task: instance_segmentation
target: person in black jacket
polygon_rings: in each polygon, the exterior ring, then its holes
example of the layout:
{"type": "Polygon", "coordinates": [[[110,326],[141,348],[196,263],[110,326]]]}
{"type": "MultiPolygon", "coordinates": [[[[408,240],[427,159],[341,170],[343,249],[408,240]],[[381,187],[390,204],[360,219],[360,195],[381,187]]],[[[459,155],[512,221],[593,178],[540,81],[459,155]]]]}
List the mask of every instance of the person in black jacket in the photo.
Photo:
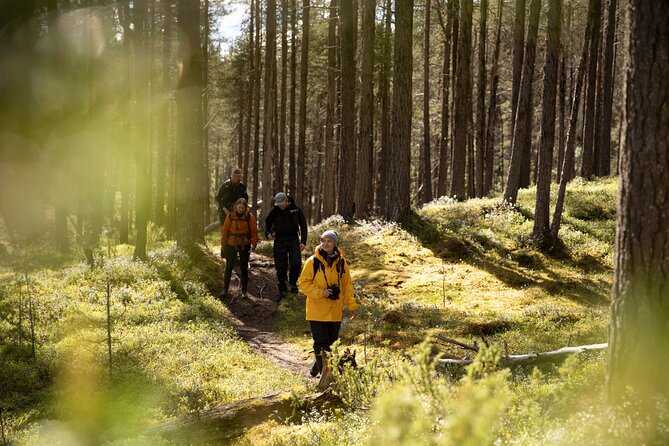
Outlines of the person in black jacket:
{"type": "Polygon", "coordinates": [[[301,271],[301,252],[305,247],[307,239],[307,224],[303,213],[296,205],[293,199],[287,196],[283,191],[275,196],[274,206],[270,211],[265,220],[265,235],[268,240],[274,240],[274,247],[273,252],[279,287],[279,301],[283,298],[288,290],[288,282],[292,293],[298,293],[297,281],[301,271]]]}
{"type": "Polygon", "coordinates": [[[219,219],[222,226],[226,217],[238,199],[243,198],[247,201],[249,199],[246,185],[242,181],[242,172],[240,168],[237,167],[233,168],[229,179],[222,183],[217,192],[216,199],[218,205],[219,219]]]}

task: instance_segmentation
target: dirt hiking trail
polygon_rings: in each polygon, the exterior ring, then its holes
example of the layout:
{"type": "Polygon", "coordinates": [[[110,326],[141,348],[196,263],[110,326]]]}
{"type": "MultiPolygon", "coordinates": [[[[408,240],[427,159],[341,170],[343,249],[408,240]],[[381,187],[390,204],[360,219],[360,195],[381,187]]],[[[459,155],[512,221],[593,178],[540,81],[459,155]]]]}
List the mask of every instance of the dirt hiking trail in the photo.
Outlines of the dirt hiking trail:
{"type": "MultiPolygon", "coordinates": [[[[277,301],[278,287],[273,259],[256,253],[252,251],[249,264],[249,282],[247,292],[249,298],[243,299],[241,295],[239,266],[235,266],[227,297],[221,299],[233,315],[231,322],[241,338],[259,354],[269,359],[282,368],[305,378],[309,377],[308,371],[311,364],[307,354],[295,347],[286,344],[272,329],[279,305],[277,301]]],[[[220,252],[213,252],[220,257],[220,252]]]]}

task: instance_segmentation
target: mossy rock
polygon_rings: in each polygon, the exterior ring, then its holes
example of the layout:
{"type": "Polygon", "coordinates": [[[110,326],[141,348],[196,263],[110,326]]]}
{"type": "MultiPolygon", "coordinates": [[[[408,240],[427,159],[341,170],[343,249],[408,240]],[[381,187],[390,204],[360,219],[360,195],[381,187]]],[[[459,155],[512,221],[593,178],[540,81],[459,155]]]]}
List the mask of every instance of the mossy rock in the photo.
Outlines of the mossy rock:
{"type": "Polygon", "coordinates": [[[464,331],[469,334],[489,337],[509,330],[513,325],[510,321],[501,319],[496,320],[480,321],[470,321],[464,323],[464,331]]]}
{"type": "Polygon", "coordinates": [[[535,270],[541,269],[543,266],[543,262],[540,255],[538,253],[527,250],[520,250],[511,254],[511,259],[516,262],[519,266],[535,270]]]}

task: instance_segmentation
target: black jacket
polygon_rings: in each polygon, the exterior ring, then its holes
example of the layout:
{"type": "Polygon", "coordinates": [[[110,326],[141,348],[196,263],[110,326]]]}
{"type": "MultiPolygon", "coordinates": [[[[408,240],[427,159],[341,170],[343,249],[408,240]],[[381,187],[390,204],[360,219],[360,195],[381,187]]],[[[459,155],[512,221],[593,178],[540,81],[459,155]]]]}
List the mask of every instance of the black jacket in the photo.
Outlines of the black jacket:
{"type": "Polygon", "coordinates": [[[289,203],[288,207],[284,211],[276,205],[271,209],[265,220],[265,235],[268,239],[270,234],[274,234],[276,239],[287,239],[299,237],[302,244],[306,244],[307,238],[307,225],[306,220],[301,209],[297,207],[293,199],[288,197],[289,203]]]}
{"type": "Polygon", "coordinates": [[[240,197],[248,200],[247,186],[241,181],[234,186],[232,182],[229,178],[219,187],[216,199],[218,206],[218,211],[221,216],[224,212],[223,209],[224,207],[231,211],[234,204],[240,197]]]}

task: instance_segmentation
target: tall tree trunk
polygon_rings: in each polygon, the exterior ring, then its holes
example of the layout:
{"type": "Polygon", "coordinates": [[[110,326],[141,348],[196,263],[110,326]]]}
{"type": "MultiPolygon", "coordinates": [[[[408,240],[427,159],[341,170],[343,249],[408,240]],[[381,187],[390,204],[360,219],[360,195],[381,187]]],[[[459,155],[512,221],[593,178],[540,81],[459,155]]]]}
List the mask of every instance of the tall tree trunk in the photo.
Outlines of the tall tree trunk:
{"type": "MultiPolygon", "coordinates": [[[[54,210],[54,243],[57,250],[62,253],[67,253],[69,250],[69,242],[67,220],[68,199],[65,197],[70,194],[60,193],[55,197],[54,210]]],[[[57,0],[47,0],[46,2],[48,17],[48,28],[49,34],[55,45],[54,51],[59,56],[56,62],[56,70],[59,75],[63,75],[64,67],[59,63],[60,58],[63,54],[64,49],[60,38],[57,34],[58,4],[57,0]]],[[[64,170],[68,168],[67,163],[63,163],[62,159],[56,160],[60,165],[60,169],[64,170]]]]}
{"type": "Polygon", "coordinates": [[[512,94],[511,127],[511,134],[514,134],[516,116],[520,91],[520,87],[522,72],[524,52],[525,30],[526,0],[516,0],[514,25],[513,46],[512,94]]]}
{"type": "Polygon", "coordinates": [[[541,0],[531,0],[530,15],[528,33],[524,57],[518,103],[512,141],[512,151],[509,169],[504,194],[504,200],[512,204],[516,202],[518,190],[521,186],[521,172],[524,160],[529,154],[525,147],[531,146],[532,97],[532,83],[534,72],[534,63],[536,51],[536,42],[541,4],[541,0]]]}
{"type": "Polygon", "coordinates": [[[266,12],[265,47],[264,107],[263,128],[263,171],[262,196],[263,204],[260,218],[262,221],[273,206],[272,198],[274,194],[272,190],[274,159],[277,149],[276,109],[277,89],[276,68],[277,64],[276,59],[276,0],[267,0],[266,12]]]}
{"type": "Polygon", "coordinates": [[[630,389],[643,399],[644,408],[655,414],[657,397],[669,398],[669,383],[667,376],[669,357],[665,354],[669,330],[667,322],[667,286],[669,279],[669,115],[667,108],[669,100],[669,3],[665,1],[630,0],[627,10],[626,72],[624,99],[625,104],[621,151],[616,247],[616,257],[610,330],[610,357],[608,371],[608,391],[614,401],[621,402],[630,389]]]}
{"type": "Polygon", "coordinates": [[[336,210],[337,155],[337,148],[335,135],[336,113],[337,94],[336,87],[336,80],[338,71],[336,54],[337,46],[336,32],[338,17],[338,7],[337,0],[331,0],[329,9],[328,28],[328,48],[327,71],[327,97],[326,112],[325,135],[325,164],[328,170],[328,175],[325,175],[323,179],[324,184],[323,203],[322,207],[324,216],[328,217],[334,214],[336,210]]]}
{"type": "Polygon", "coordinates": [[[386,215],[386,206],[389,189],[387,188],[388,168],[388,158],[390,151],[390,101],[389,97],[390,83],[391,56],[392,52],[392,38],[391,21],[392,17],[391,4],[391,0],[386,0],[385,4],[383,34],[382,35],[381,52],[379,74],[379,95],[381,107],[380,126],[381,132],[377,166],[378,168],[378,174],[376,190],[376,206],[382,215],[386,215]]]}
{"type": "Polygon", "coordinates": [[[488,0],[480,0],[479,32],[478,61],[477,111],[476,146],[475,183],[475,195],[481,198],[484,194],[484,178],[486,143],[486,113],[485,104],[486,82],[486,50],[487,28],[488,0]]]}
{"type": "Polygon", "coordinates": [[[143,260],[147,258],[146,246],[147,240],[147,222],[150,210],[151,184],[151,178],[149,172],[151,148],[150,139],[150,120],[146,118],[143,109],[148,108],[149,98],[148,92],[151,57],[147,57],[149,41],[147,17],[148,13],[148,0],[135,0],[133,12],[135,50],[134,55],[136,92],[137,116],[136,120],[137,128],[137,144],[135,157],[136,163],[136,237],[133,257],[143,260]]]}
{"type": "Polygon", "coordinates": [[[177,198],[176,233],[178,246],[187,247],[204,240],[204,214],[201,181],[203,163],[202,136],[202,56],[200,51],[191,51],[195,48],[200,49],[200,12],[199,3],[185,0],[178,0],[177,20],[183,35],[180,45],[181,73],[178,83],[177,104],[177,120],[179,132],[176,166],[177,198]]]}
{"type": "Polygon", "coordinates": [[[451,75],[450,77],[451,45],[451,35],[453,27],[453,3],[458,0],[447,0],[445,26],[443,27],[444,39],[442,74],[441,132],[440,139],[439,166],[437,185],[437,197],[445,196],[447,192],[447,183],[449,156],[449,128],[450,116],[449,109],[451,75]]]}
{"type": "Polygon", "coordinates": [[[558,118],[560,126],[560,131],[558,135],[557,174],[557,182],[559,183],[561,179],[561,171],[565,153],[566,123],[566,96],[567,92],[566,71],[566,61],[570,54],[570,47],[566,43],[570,37],[570,21],[567,17],[566,24],[566,31],[563,29],[560,46],[560,61],[559,72],[558,95],[558,118]]]}
{"type": "Polygon", "coordinates": [[[484,170],[482,194],[485,197],[492,189],[494,158],[494,150],[495,118],[497,107],[497,94],[499,82],[499,61],[501,37],[503,6],[503,0],[499,0],[497,29],[496,34],[492,68],[490,94],[488,106],[486,128],[486,138],[484,162],[484,170]]]}
{"type": "MultiPolygon", "coordinates": [[[[157,226],[165,226],[165,204],[168,144],[169,100],[166,96],[159,110],[156,135],[157,135],[156,185],[154,213],[154,220],[157,226]]],[[[162,2],[163,23],[162,28],[163,32],[161,66],[161,84],[163,95],[167,96],[170,87],[171,46],[172,40],[173,12],[171,2],[162,2]]]]}
{"type": "MultiPolygon", "coordinates": [[[[249,7],[249,16],[248,49],[247,54],[248,66],[246,95],[246,117],[244,133],[244,138],[243,159],[239,167],[242,168],[243,178],[247,180],[249,171],[251,144],[251,136],[252,124],[254,117],[254,108],[255,88],[257,81],[257,70],[255,54],[255,2],[260,0],[251,0],[249,7]]],[[[217,185],[219,179],[217,174],[217,185]]]]}
{"type": "MultiPolygon", "coordinates": [[[[251,173],[253,183],[252,190],[252,209],[257,219],[258,203],[260,159],[260,100],[262,71],[261,58],[261,33],[260,0],[255,0],[254,6],[255,34],[255,48],[254,53],[255,63],[254,63],[256,70],[254,90],[253,94],[254,98],[254,133],[252,175],[251,173]]],[[[265,220],[259,220],[262,226],[265,220]]]]}
{"type": "Polygon", "coordinates": [[[471,63],[471,39],[473,4],[473,0],[461,0],[460,15],[460,30],[457,55],[457,66],[456,79],[457,85],[454,90],[455,100],[454,114],[455,114],[453,151],[452,162],[451,195],[460,200],[466,198],[466,189],[465,176],[468,142],[468,135],[471,119],[471,81],[470,77],[471,63]]]}
{"type": "Polygon", "coordinates": [[[301,59],[300,62],[300,96],[299,119],[299,128],[297,152],[296,191],[297,202],[302,203],[304,200],[304,187],[306,162],[305,158],[306,152],[306,136],[307,90],[308,62],[310,31],[310,16],[311,8],[309,0],[303,0],[302,27],[301,59]]]}
{"type": "Polygon", "coordinates": [[[275,190],[285,190],[285,175],[284,168],[285,164],[286,142],[287,95],[288,48],[288,21],[289,9],[287,0],[281,0],[281,74],[280,97],[279,122],[278,130],[279,134],[279,150],[277,168],[277,180],[275,186],[275,190]]]}
{"type": "Polygon", "coordinates": [[[361,72],[360,123],[357,157],[356,194],[355,192],[356,215],[361,218],[367,218],[372,208],[373,196],[373,175],[369,174],[374,171],[374,131],[373,127],[374,119],[374,48],[376,0],[363,0],[362,21],[361,27],[362,31],[361,72]]]}
{"type": "Polygon", "coordinates": [[[295,195],[296,191],[296,143],[295,139],[296,121],[296,99],[297,81],[296,72],[297,66],[296,59],[297,51],[296,47],[297,23],[297,0],[291,0],[291,41],[290,70],[291,74],[290,95],[289,126],[289,161],[288,184],[288,189],[289,193],[295,195]]]}
{"type": "Polygon", "coordinates": [[[573,91],[572,102],[570,113],[569,127],[567,135],[564,159],[562,164],[557,167],[561,172],[558,192],[553,219],[551,225],[551,236],[553,240],[557,240],[560,228],[567,183],[573,178],[570,174],[570,170],[574,164],[574,160],[576,137],[578,130],[578,115],[580,108],[580,98],[587,60],[588,46],[587,37],[590,29],[586,27],[585,35],[574,87],[573,91]]]}
{"type": "Polygon", "coordinates": [[[550,190],[552,171],[552,163],[555,134],[556,108],[555,102],[557,86],[562,0],[549,0],[548,5],[548,16],[542,104],[542,118],[540,143],[538,163],[537,187],[533,238],[538,247],[547,248],[552,246],[552,240],[549,228],[550,220],[550,190]]]}
{"type": "MultiPolygon", "coordinates": [[[[536,158],[533,144],[535,140],[533,131],[534,105],[534,90],[533,86],[534,66],[533,61],[529,89],[529,104],[524,121],[525,127],[524,132],[525,138],[521,140],[522,154],[520,180],[520,187],[523,188],[529,187],[531,183],[532,161],[534,157],[534,172],[536,177],[537,158],[536,158]]],[[[535,60],[537,36],[541,5],[538,6],[539,10],[536,16],[532,16],[532,2],[530,5],[530,17],[528,23],[527,37],[528,41],[532,41],[533,49],[532,61],[535,60]]],[[[522,78],[521,81],[521,96],[523,93],[522,78]]],[[[524,58],[524,62],[528,55],[525,53],[524,58]]]]}
{"type": "Polygon", "coordinates": [[[588,17],[591,33],[589,37],[588,70],[587,74],[585,98],[583,149],[583,157],[581,169],[581,176],[588,179],[592,178],[594,174],[594,157],[595,111],[597,66],[601,17],[600,19],[601,5],[601,0],[590,0],[589,4],[588,17]]]}
{"type": "Polygon", "coordinates": [[[611,152],[611,133],[613,102],[613,69],[617,0],[609,0],[608,9],[608,17],[605,30],[605,40],[603,48],[602,89],[600,136],[598,143],[600,156],[598,160],[599,172],[599,176],[606,176],[610,175],[611,152]]]}
{"type": "Polygon", "coordinates": [[[432,192],[431,159],[430,114],[429,110],[430,92],[430,74],[429,66],[430,52],[431,0],[425,0],[424,17],[423,54],[423,137],[420,161],[420,177],[418,185],[419,195],[419,204],[424,204],[432,201],[433,196],[432,192]]]}
{"type": "MultiPolygon", "coordinates": [[[[213,188],[210,181],[209,156],[209,93],[210,93],[208,72],[209,62],[209,47],[210,25],[209,0],[204,0],[203,5],[203,17],[204,23],[202,29],[202,87],[204,93],[202,99],[202,130],[203,170],[201,187],[203,192],[204,220],[208,225],[210,221],[211,198],[213,188]]],[[[242,133],[243,101],[240,100],[240,108],[239,135],[240,139],[239,146],[239,150],[241,153],[242,140],[242,133]]]]}
{"type": "Polygon", "coordinates": [[[389,159],[394,161],[390,166],[388,202],[386,204],[386,219],[395,221],[410,211],[410,178],[411,148],[411,114],[407,112],[412,109],[412,83],[413,61],[412,53],[413,43],[413,0],[396,0],[395,15],[395,42],[394,57],[391,137],[389,159]]]}
{"type": "Polygon", "coordinates": [[[356,171],[355,166],[356,157],[355,128],[356,70],[356,32],[357,2],[353,0],[341,0],[339,11],[341,31],[341,138],[340,169],[338,177],[338,212],[347,220],[351,220],[355,212],[354,196],[356,184],[356,177],[350,173],[356,171]]]}

